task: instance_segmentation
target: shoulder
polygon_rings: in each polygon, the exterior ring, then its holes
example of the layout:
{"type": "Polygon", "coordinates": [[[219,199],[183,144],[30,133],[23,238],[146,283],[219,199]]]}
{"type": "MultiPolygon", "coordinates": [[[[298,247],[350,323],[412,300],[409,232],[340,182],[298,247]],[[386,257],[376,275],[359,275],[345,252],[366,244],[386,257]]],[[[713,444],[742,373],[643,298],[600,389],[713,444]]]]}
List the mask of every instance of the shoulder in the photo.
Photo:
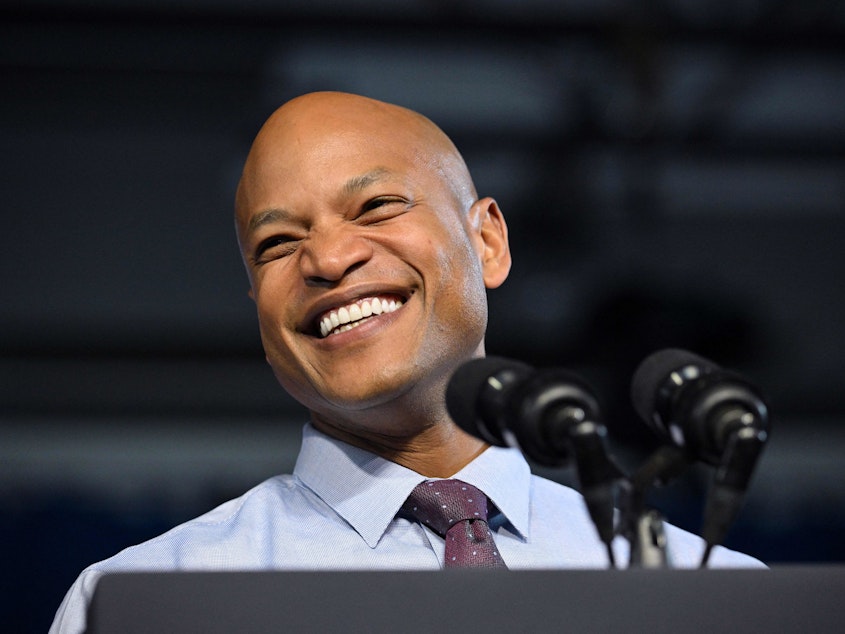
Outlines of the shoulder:
{"type": "Polygon", "coordinates": [[[226,502],[206,513],[145,542],[129,547],[109,558],[91,565],[82,571],[66,595],[56,615],[51,632],[78,632],[84,629],[86,611],[98,579],[105,573],[132,571],[210,570],[262,568],[268,565],[267,558],[274,539],[284,539],[285,533],[293,523],[288,519],[307,506],[318,504],[308,490],[299,484],[293,475],[281,475],[264,481],[239,497],[226,502]]]}
{"type": "Polygon", "coordinates": [[[266,534],[268,530],[284,531],[286,520],[293,510],[307,502],[308,491],[298,484],[294,476],[284,475],[268,479],[237,498],[228,501],[200,516],[177,526],[150,540],[126,549],[111,558],[95,564],[92,568],[101,571],[145,569],[149,570],[212,569],[223,569],[233,566],[260,565],[260,560],[250,560],[252,554],[260,552],[259,544],[267,539],[266,534]]]}
{"type": "MultiPolygon", "coordinates": [[[[578,537],[583,540],[577,545],[586,551],[596,542],[596,532],[586,508],[583,496],[575,489],[533,474],[531,500],[533,526],[552,530],[559,535],[566,534],[568,538],[578,537]]],[[[669,566],[675,568],[697,568],[704,552],[705,542],[698,535],[675,526],[667,521],[664,525],[669,566]]],[[[716,547],[713,551],[708,566],[714,568],[765,568],[764,563],[749,555],[722,547],[716,547]]],[[[617,538],[615,545],[618,561],[626,561],[628,548],[621,538],[617,538]]]]}
{"type": "MultiPolygon", "coordinates": [[[[667,555],[670,566],[674,568],[694,568],[698,567],[705,550],[705,542],[701,537],[670,524],[666,524],[665,529],[667,548],[667,555]]],[[[719,546],[714,548],[708,563],[708,568],[766,568],[765,564],[752,556],[723,547],[719,546]]]]}

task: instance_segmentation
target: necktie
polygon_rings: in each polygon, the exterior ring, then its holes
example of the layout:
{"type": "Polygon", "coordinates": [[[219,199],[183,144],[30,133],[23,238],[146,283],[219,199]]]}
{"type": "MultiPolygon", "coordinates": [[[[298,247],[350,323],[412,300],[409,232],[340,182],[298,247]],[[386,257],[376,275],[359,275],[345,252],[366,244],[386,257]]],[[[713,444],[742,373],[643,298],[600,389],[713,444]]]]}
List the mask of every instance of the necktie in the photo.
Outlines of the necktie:
{"type": "Polygon", "coordinates": [[[455,567],[507,568],[498,552],[488,525],[488,498],[477,488],[458,480],[434,480],[421,483],[412,492],[401,509],[445,538],[445,567],[455,567]]]}

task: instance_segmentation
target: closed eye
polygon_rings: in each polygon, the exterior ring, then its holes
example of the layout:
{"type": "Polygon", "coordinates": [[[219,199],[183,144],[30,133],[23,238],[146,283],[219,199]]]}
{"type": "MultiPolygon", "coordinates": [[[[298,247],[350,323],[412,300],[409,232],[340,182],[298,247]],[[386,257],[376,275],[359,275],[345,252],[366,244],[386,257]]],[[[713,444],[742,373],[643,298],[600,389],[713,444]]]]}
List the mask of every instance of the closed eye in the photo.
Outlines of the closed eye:
{"type": "Polygon", "coordinates": [[[281,235],[277,235],[268,238],[260,242],[255,250],[254,257],[255,262],[259,264],[272,260],[285,257],[294,253],[300,241],[299,239],[289,236],[281,235]]]}
{"type": "Polygon", "coordinates": [[[410,206],[410,202],[401,197],[395,196],[379,196],[365,202],[361,208],[360,217],[368,222],[376,222],[382,220],[388,219],[405,212],[410,206]]]}

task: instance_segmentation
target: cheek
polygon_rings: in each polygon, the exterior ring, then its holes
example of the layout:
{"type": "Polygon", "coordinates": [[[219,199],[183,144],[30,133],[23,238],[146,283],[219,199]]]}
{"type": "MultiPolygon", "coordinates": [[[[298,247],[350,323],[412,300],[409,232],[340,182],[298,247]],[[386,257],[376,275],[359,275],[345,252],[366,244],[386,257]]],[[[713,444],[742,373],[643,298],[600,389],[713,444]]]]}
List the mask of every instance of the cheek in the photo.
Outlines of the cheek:
{"type": "Polygon", "coordinates": [[[292,397],[301,402],[305,402],[312,394],[311,384],[307,376],[306,363],[296,348],[296,342],[282,324],[281,319],[272,311],[263,312],[259,309],[259,331],[267,363],[269,364],[277,381],[292,397]]]}
{"type": "MultiPolygon", "coordinates": [[[[475,344],[474,340],[483,336],[487,320],[487,300],[481,266],[468,239],[460,240],[454,235],[449,241],[439,243],[435,240],[430,241],[436,272],[436,282],[433,282],[433,300],[437,306],[436,310],[439,316],[438,330],[450,332],[456,337],[468,337],[467,343],[475,344]]],[[[464,236],[462,229],[458,228],[459,236],[464,236]]]]}
{"type": "Polygon", "coordinates": [[[260,286],[255,298],[260,337],[265,351],[274,366],[289,363],[291,346],[289,330],[293,321],[289,314],[290,302],[287,294],[280,289],[265,285],[260,286]]]}
{"type": "Polygon", "coordinates": [[[458,236],[453,236],[449,242],[435,247],[436,258],[444,283],[471,303],[478,301],[479,292],[484,295],[484,285],[481,265],[469,240],[461,232],[458,236]]]}
{"type": "Polygon", "coordinates": [[[268,264],[262,269],[260,275],[256,275],[253,286],[253,297],[256,305],[260,326],[264,327],[279,326],[285,321],[293,292],[291,277],[292,260],[279,260],[268,264]]]}

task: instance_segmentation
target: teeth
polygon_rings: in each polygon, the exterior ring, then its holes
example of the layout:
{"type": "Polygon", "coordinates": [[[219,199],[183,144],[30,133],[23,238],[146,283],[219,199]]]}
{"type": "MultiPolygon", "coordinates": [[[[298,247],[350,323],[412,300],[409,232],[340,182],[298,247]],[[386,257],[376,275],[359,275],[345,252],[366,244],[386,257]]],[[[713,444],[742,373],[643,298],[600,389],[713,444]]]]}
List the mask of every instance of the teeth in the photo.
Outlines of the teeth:
{"type": "Polygon", "coordinates": [[[393,312],[403,305],[402,300],[373,298],[345,306],[332,311],[321,319],[320,326],[320,333],[323,338],[335,332],[344,332],[362,324],[363,320],[374,315],[393,312]]]}

